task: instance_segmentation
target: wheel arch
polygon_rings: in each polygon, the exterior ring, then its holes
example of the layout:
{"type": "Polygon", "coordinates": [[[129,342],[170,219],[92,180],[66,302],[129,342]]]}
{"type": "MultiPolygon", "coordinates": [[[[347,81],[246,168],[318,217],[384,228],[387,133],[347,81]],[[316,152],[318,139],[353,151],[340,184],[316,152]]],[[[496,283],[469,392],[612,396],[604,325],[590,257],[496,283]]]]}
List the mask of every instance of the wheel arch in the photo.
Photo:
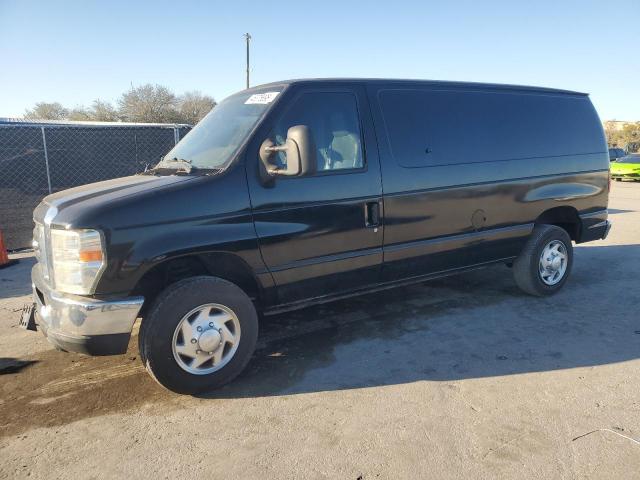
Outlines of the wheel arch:
{"type": "Polygon", "coordinates": [[[259,283],[252,270],[239,256],[226,252],[213,252],[192,254],[168,258],[155,265],[145,273],[137,283],[133,294],[145,296],[145,301],[140,315],[144,316],[153,303],[158,294],[170,285],[186,278],[205,275],[221,278],[235,284],[245,292],[256,305],[260,304],[262,295],[259,283]]]}
{"type": "Polygon", "coordinates": [[[540,225],[544,224],[557,226],[565,230],[571,239],[576,242],[579,242],[582,229],[582,222],[579,216],[577,209],[571,206],[559,206],[546,210],[537,217],[535,221],[535,225],[540,225]]]}

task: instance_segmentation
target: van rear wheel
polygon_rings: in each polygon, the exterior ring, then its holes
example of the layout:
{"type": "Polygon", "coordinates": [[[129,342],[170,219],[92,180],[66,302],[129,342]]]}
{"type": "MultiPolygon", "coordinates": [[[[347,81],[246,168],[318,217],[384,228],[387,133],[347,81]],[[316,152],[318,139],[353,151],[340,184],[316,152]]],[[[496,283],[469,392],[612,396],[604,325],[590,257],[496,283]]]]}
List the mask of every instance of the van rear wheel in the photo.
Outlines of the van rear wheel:
{"type": "Polygon", "coordinates": [[[536,225],[523,250],[513,263],[513,271],[516,284],[526,293],[536,296],[550,296],[560,290],[568,278],[573,262],[573,251],[570,237],[564,229],[553,225],[536,225]]]}
{"type": "Polygon", "coordinates": [[[255,348],[258,332],[258,317],[251,299],[237,286],[227,281],[214,277],[193,277],[178,282],[166,288],[157,298],[147,316],[143,319],[139,335],[139,348],[142,361],[153,378],[164,387],[177,393],[192,394],[215,389],[234,379],[246,366],[255,348]]]}

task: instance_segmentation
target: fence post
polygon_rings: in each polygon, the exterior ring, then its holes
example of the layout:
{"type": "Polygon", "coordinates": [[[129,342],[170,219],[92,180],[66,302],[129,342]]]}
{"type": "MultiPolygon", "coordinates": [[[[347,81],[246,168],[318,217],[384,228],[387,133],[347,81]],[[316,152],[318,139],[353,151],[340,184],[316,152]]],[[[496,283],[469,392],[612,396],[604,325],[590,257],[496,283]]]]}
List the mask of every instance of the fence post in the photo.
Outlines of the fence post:
{"type": "Polygon", "coordinates": [[[50,172],[49,166],[47,146],[46,139],[45,128],[43,125],[41,128],[43,144],[45,161],[46,170],[49,194],[53,193],[52,192],[50,172]]]}

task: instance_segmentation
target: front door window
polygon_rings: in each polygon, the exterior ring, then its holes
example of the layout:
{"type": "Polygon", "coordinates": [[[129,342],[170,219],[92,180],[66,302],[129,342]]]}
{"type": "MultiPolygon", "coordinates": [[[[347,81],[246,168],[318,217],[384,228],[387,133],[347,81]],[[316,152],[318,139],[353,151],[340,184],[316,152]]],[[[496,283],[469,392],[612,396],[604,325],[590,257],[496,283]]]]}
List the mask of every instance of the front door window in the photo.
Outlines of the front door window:
{"type": "MultiPolygon", "coordinates": [[[[297,125],[305,125],[309,127],[312,133],[317,150],[317,170],[321,173],[335,170],[354,169],[361,169],[364,165],[361,136],[356,98],[352,93],[344,92],[309,92],[301,95],[284,114],[276,124],[272,137],[277,145],[284,144],[288,128],[297,125]]],[[[284,154],[279,154],[277,161],[280,167],[286,166],[286,158],[284,154]]]]}

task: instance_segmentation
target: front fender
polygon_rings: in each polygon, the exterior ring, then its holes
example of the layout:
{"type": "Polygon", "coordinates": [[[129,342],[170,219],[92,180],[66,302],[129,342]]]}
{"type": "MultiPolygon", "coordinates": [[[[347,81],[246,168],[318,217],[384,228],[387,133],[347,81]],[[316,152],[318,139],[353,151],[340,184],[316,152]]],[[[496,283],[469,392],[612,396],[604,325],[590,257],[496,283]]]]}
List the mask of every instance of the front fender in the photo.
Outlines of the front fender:
{"type": "Polygon", "coordinates": [[[147,226],[143,228],[125,232],[112,232],[111,239],[113,247],[107,252],[108,266],[96,289],[97,294],[129,293],[133,290],[141,278],[150,270],[161,263],[183,256],[222,253],[236,254],[255,274],[265,270],[261,257],[251,215],[247,213],[239,215],[193,219],[170,224],[147,226]]]}

